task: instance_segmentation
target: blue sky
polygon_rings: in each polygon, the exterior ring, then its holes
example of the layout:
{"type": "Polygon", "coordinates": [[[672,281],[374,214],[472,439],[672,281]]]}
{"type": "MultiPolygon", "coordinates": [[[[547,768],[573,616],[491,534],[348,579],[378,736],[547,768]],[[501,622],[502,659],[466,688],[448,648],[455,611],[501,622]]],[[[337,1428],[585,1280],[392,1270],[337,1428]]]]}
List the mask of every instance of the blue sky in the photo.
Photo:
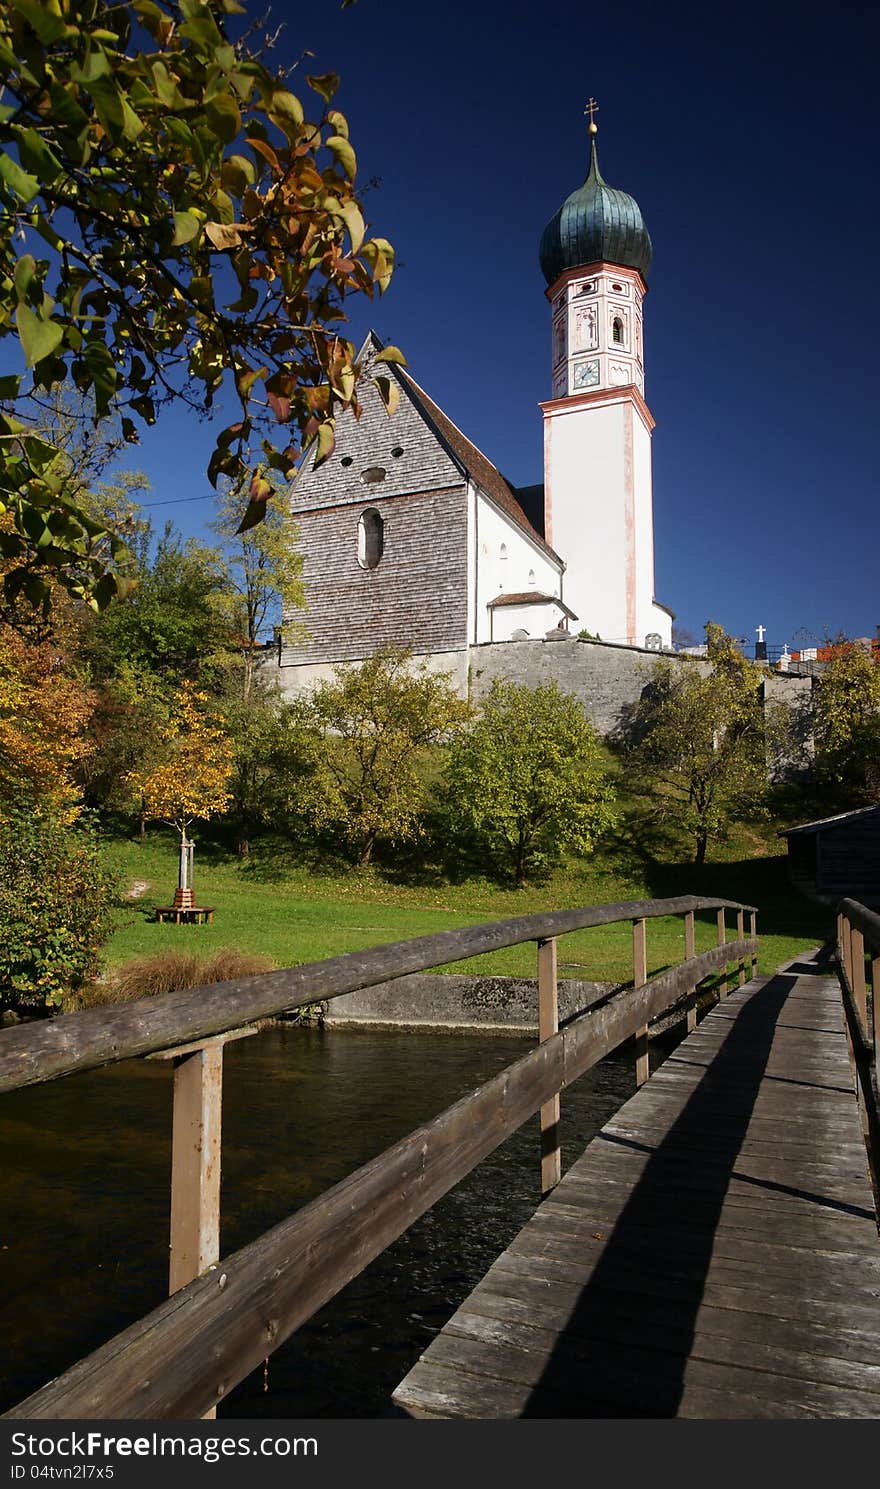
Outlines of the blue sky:
{"type": "MultiPolygon", "coordinates": [[[[877,458],[878,232],[875,8],[867,4],[660,4],[536,6],[505,0],[420,6],[403,0],[363,0],[342,12],[336,0],[315,0],[285,25],[276,52],[285,63],[311,48],[304,70],[342,74],[338,105],[348,114],[363,180],[381,179],[366,198],[374,230],[393,241],[401,264],[385,300],[358,308],[349,333],[356,341],[369,325],[404,349],[416,378],[516,485],[542,480],[541,400],[549,396],[550,327],[536,251],[543,225],[586,172],[585,100],[597,96],[601,167],[606,179],[637,196],[652,235],[655,253],[646,308],[646,398],[658,422],[654,437],[656,592],[695,634],[710,617],[750,640],[761,621],[771,643],[809,641],[829,633],[870,634],[880,622],[877,458]]],[[[150,478],[156,519],[172,516],[184,532],[200,532],[212,513],[205,473],[212,432],[181,413],[166,412],[134,457],[150,478]]],[[[276,4],[276,20],[294,11],[276,4]]]]}

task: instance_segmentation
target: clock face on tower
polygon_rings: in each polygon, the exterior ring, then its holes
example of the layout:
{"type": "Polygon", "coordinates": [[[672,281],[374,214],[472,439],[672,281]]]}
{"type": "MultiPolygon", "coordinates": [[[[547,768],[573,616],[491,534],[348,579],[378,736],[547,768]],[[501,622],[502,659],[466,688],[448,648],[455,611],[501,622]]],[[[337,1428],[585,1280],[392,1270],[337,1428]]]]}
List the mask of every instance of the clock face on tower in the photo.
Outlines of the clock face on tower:
{"type": "Polygon", "coordinates": [[[597,360],[588,360],[575,365],[574,372],[574,388],[579,389],[597,386],[599,382],[599,364],[597,360]]]}

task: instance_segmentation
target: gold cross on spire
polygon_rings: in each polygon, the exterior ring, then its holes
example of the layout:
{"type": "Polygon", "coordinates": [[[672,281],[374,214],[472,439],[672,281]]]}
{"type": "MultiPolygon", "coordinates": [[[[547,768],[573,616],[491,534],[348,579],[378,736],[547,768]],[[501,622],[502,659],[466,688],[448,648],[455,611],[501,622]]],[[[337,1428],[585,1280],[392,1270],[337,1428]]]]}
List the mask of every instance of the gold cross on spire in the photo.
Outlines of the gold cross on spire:
{"type": "Polygon", "coordinates": [[[589,115],[589,124],[588,128],[591,135],[595,135],[598,131],[598,126],[595,122],[594,117],[595,113],[598,112],[599,106],[595,99],[591,96],[584,110],[584,116],[589,115]]]}

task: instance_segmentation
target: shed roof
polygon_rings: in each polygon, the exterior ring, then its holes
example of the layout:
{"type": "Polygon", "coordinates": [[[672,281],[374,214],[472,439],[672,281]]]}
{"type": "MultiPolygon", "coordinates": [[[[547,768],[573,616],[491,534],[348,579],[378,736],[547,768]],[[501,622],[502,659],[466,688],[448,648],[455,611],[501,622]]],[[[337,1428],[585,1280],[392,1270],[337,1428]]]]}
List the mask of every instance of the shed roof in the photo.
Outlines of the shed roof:
{"type": "Polygon", "coordinates": [[[558,596],[551,595],[533,590],[524,592],[500,594],[488,602],[488,608],[497,608],[507,606],[515,606],[552,603],[559,607],[569,618],[577,619],[575,612],[558,596]]]}
{"type": "Polygon", "coordinates": [[[786,838],[797,835],[815,833],[827,828],[833,828],[848,822],[877,817],[880,823],[880,804],[874,805],[841,813],[825,818],[779,830],[777,834],[786,838]]]}

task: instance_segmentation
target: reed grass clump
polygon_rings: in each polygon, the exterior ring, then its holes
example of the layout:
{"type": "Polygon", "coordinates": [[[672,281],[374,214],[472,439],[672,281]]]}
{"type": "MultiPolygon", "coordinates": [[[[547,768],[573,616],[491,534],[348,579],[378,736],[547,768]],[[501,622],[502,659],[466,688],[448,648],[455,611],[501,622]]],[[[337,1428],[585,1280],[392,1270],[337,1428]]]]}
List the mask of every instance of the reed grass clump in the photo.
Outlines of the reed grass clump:
{"type": "Polygon", "coordinates": [[[112,969],[105,977],[84,987],[66,1001],[65,1011],[125,1003],[146,997],[244,977],[273,970],[275,961],[266,955],[240,951],[234,948],[222,948],[208,955],[182,949],[168,950],[134,958],[112,969]]]}

